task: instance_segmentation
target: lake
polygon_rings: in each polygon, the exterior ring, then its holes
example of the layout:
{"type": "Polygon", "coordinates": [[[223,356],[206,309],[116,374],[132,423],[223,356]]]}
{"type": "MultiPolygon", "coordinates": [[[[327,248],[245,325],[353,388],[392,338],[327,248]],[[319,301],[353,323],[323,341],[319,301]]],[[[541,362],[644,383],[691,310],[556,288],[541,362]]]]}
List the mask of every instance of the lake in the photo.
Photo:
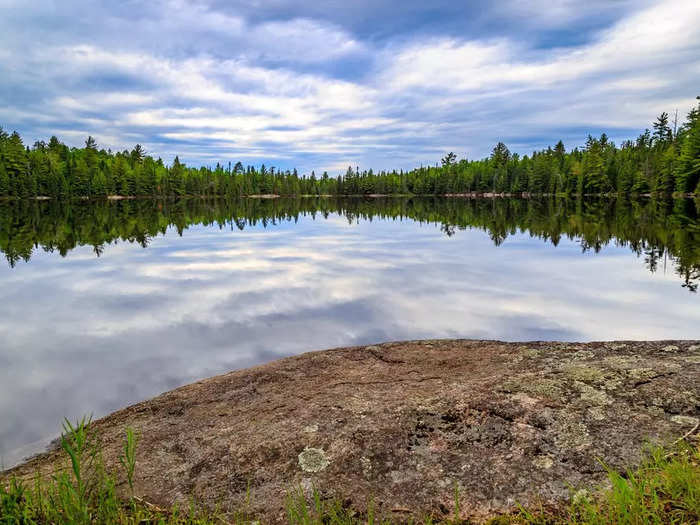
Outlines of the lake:
{"type": "Polygon", "coordinates": [[[480,338],[514,340],[700,339],[700,300],[696,291],[700,278],[700,203],[692,200],[439,199],[279,199],[215,200],[75,202],[0,202],[0,249],[6,262],[0,265],[0,460],[4,468],[41,449],[58,434],[63,417],[99,416],[197,379],[311,350],[395,340],[427,338],[480,338]]]}

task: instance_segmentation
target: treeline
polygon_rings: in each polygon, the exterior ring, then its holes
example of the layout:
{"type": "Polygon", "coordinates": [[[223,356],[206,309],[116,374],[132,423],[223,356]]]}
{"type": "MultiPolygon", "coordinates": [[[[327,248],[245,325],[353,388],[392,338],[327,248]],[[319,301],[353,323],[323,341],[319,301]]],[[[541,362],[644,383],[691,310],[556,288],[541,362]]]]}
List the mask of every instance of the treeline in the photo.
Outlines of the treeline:
{"type": "Polygon", "coordinates": [[[522,156],[511,153],[503,143],[497,144],[489,158],[478,160],[458,159],[453,152],[445,156],[440,165],[417,168],[411,171],[372,172],[350,167],[344,175],[331,176],[327,173],[305,175],[264,166],[245,166],[241,163],[196,168],[185,166],[178,158],[169,166],[147,154],[139,144],[132,151],[115,152],[99,149],[93,137],[88,137],[83,148],[70,148],[53,136],[48,142],[38,141],[31,147],[26,147],[18,133],[8,134],[0,128],[0,197],[28,198],[44,196],[58,198],[97,198],[111,195],[164,197],[197,196],[237,197],[260,194],[295,195],[363,195],[372,194],[439,195],[472,193],[553,194],[579,195],[609,193],[626,194],[679,194],[700,193],[700,107],[692,109],[682,125],[670,124],[668,113],[662,113],[652,125],[635,140],[625,141],[618,147],[604,134],[597,138],[589,136],[584,147],[567,151],[561,140],[553,147],[522,156]]]}
{"type": "Polygon", "coordinates": [[[460,229],[474,228],[487,232],[494,244],[499,245],[510,236],[524,232],[557,246],[564,238],[579,242],[583,251],[598,251],[609,245],[626,246],[639,256],[652,273],[665,264],[674,270],[686,288],[696,292],[700,276],[700,199],[637,199],[615,198],[571,199],[488,199],[397,198],[373,199],[251,199],[229,200],[220,199],[136,200],[85,202],[43,201],[11,201],[0,204],[0,249],[12,267],[22,260],[28,261],[37,249],[64,255],[78,246],[91,246],[97,256],[109,245],[118,242],[131,242],[147,247],[151,239],[173,229],[181,235],[192,225],[204,225],[235,230],[258,226],[273,227],[282,222],[297,221],[306,217],[325,218],[332,214],[340,215],[350,223],[378,218],[386,220],[409,220],[438,225],[446,235],[455,235],[460,229]]]}

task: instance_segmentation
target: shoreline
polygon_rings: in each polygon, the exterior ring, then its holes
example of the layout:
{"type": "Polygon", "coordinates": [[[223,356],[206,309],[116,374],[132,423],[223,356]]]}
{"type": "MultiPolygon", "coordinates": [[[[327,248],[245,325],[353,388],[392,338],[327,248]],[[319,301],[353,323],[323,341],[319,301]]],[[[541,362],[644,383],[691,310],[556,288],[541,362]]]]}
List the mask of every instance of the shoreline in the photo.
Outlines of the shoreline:
{"type": "MultiPolygon", "coordinates": [[[[423,340],[316,351],[205,379],[124,408],[92,423],[102,438],[106,464],[116,464],[126,426],[133,427],[140,436],[137,490],[149,501],[162,506],[185,501],[196,493],[207,504],[215,504],[224,486],[228,504],[240,503],[248,488],[266,505],[255,510],[267,521],[277,521],[287,489],[296,486],[320,486],[359,505],[373,498],[382,508],[404,507],[416,516],[451,498],[455,481],[465,491],[465,508],[491,515],[510,510],[515,502],[561,504],[568,496],[568,487],[601,480],[605,473],[598,460],[618,469],[634,466],[645,442],[667,443],[686,432],[700,417],[700,341],[629,341],[582,343],[540,342],[514,343],[471,340],[423,340]],[[310,465],[301,460],[309,449],[323,460],[310,465]]],[[[60,456],[52,449],[0,474],[0,481],[14,475],[28,480],[38,471],[50,474],[60,456]]]]}
{"type": "Polygon", "coordinates": [[[467,192],[467,193],[427,194],[349,194],[345,195],[325,194],[257,194],[232,196],[224,195],[183,195],[179,196],[171,195],[110,195],[95,197],[79,197],[59,198],[41,195],[33,197],[18,197],[0,196],[0,202],[52,201],[61,202],[67,202],[80,201],[89,202],[135,200],[150,200],[157,201],[191,199],[218,200],[255,199],[265,200],[274,199],[291,199],[324,198],[349,199],[438,198],[498,199],[502,198],[525,199],[558,198],[567,199],[608,198],[647,199],[651,198],[674,199],[700,199],[700,195],[692,193],[677,193],[667,194],[641,193],[637,194],[627,193],[565,194],[541,193],[542,194],[518,193],[467,192]]]}

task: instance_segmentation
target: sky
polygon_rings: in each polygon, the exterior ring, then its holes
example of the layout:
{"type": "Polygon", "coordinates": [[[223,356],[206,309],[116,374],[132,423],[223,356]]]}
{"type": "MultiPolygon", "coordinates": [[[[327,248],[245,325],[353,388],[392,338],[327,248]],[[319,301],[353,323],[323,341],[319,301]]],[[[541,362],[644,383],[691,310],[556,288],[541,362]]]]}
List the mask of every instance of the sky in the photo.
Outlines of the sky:
{"type": "Polygon", "coordinates": [[[149,153],[170,163],[176,154],[190,165],[235,162],[338,174],[349,165],[377,169],[405,169],[437,162],[449,150],[469,159],[485,157],[500,139],[521,155],[563,140],[568,149],[583,144],[587,135],[605,132],[616,141],[635,137],[663,111],[684,117],[700,93],[700,8],[698,0],[547,0],[456,1],[452,0],[332,0],[323,2],[295,0],[154,0],[148,1],[0,0],[0,127],[21,132],[26,144],[55,135],[71,146],[80,146],[92,134],[102,147],[120,150],[142,144],[149,153]]]}

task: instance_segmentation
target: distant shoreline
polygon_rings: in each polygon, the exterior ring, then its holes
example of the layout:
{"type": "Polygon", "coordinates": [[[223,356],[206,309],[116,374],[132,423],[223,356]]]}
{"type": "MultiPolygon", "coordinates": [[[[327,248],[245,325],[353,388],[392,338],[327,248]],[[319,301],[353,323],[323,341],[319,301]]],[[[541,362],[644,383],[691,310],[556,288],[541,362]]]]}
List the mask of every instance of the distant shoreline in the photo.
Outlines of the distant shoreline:
{"type": "Polygon", "coordinates": [[[700,199],[700,195],[689,193],[657,194],[651,193],[631,194],[609,193],[587,194],[558,194],[544,193],[540,194],[520,193],[494,193],[490,192],[480,193],[422,194],[341,194],[257,194],[234,196],[200,195],[163,196],[143,195],[111,195],[99,197],[81,197],[59,198],[47,196],[21,197],[0,196],[0,202],[33,201],[88,201],[92,202],[105,201],[138,200],[151,200],[155,201],[170,200],[193,199],[220,200],[252,199],[307,198],[363,198],[367,199],[388,198],[482,198],[486,199],[503,198],[537,199],[542,198],[628,198],[632,199],[643,198],[700,199]]]}

